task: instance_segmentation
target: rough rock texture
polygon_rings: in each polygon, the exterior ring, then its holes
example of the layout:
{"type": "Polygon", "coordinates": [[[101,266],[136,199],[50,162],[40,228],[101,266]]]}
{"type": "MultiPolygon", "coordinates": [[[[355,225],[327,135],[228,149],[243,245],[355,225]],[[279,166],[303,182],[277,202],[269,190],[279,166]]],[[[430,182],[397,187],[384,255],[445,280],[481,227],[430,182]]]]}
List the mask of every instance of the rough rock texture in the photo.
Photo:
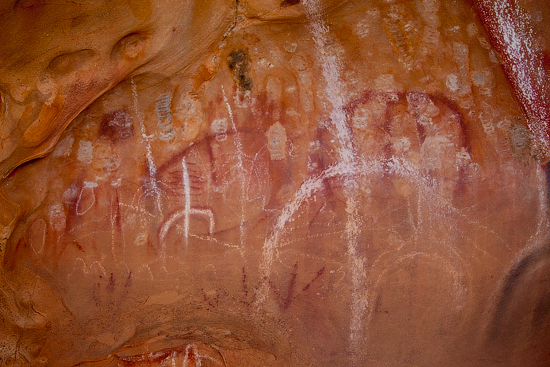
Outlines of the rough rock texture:
{"type": "Polygon", "coordinates": [[[0,4],[0,260],[0,366],[549,366],[550,336],[549,157],[550,6],[540,1],[339,0],[195,1],[187,0],[67,1],[18,0],[0,4]]]}

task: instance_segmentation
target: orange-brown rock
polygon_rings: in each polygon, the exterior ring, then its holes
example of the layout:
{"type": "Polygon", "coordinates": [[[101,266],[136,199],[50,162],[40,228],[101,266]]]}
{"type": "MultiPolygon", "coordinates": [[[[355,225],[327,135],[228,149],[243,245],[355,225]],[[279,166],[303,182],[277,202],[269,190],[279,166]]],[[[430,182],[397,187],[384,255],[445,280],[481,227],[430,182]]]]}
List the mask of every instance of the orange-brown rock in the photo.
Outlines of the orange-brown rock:
{"type": "Polygon", "coordinates": [[[349,0],[63,1],[18,0],[0,4],[0,119],[0,260],[0,366],[547,366],[550,362],[550,274],[548,165],[549,71],[549,5],[532,1],[349,0]]]}

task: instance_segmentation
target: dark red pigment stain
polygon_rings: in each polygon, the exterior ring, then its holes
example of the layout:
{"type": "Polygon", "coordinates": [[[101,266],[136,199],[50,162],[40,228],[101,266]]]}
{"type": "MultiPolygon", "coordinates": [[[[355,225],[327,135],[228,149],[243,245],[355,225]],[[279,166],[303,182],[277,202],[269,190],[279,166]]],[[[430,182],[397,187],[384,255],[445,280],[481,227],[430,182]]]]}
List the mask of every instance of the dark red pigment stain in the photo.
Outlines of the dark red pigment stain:
{"type": "Polygon", "coordinates": [[[219,302],[220,296],[219,291],[216,291],[216,295],[215,297],[211,297],[209,296],[205,293],[203,288],[201,288],[201,292],[203,297],[203,300],[208,304],[210,309],[216,308],[219,306],[219,302]]]}
{"type": "Polygon", "coordinates": [[[117,256],[120,255],[122,256],[123,246],[122,223],[122,217],[120,205],[119,192],[116,188],[111,199],[111,219],[114,228],[114,232],[111,240],[117,256]]]}
{"type": "Polygon", "coordinates": [[[80,251],[78,252],[85,252],[82,246],[75,240],[69,240],[71,241],[66,241],[62,242],[58,250],[58,243],[56,240],[54,243],[53,249],[53,253],[55,258],[59,258],[64,254],[67,249],[67,248],[74,247],[80,251]]]}
{"type": "Polygon", "coordinates": [[[549,73],[550,73],[550,52],[547,50],[545,50],[541,52],[541,58],[544,69],[549,73]]]}
{"type": "Polygon", "coordinates": [[[317,273],[313,279],[307,284],[302,288],[302,291],[307,291],[311,286],[318,278],[324,274],[325,270],[325,266],[323,266],[317,273]]]}
{"type": "Polygon", "coordinates": [[[245,267],[243,267],[242,270],[242,275],[241,279],[242,287],[242,294],[239,300],[240,303],[246,306],[252,306],[252,302],[249,299],[249,289],[248,278],[245,267]]]}
{"type": "Polygon", "coordinates": [[[293,293],[296,285],[296,281],[298,265],[299,264],[295,263],[293,270],[291,274],[290,279],[288,284],[287,295],[285,299],[283,301],[283,308],[285,309],[289,307],[291,302],[292,302],[293,297],[293,293]]]}
{"type": "Polygon", "coordinates": [[[116,284],[113,273],[110,273],[110,276],[108,284],[106,288],[106,289],[109,293],[113,293],[115,289],[116,284]]]}
{"type": "Polygon", "coordinates": [[[134,136],[134,131],[133,120],[129,113],[126,110],[120,109],[108,113],[103,116],[99,129],[99,137],[109,140],[113,143],[123,142],[134,136]]]}
{"type": "Polygon", "coordinates": [[[120,232],[122,231],[122,220],[120,206],[120,202],[119,197],[118,190],[116,190],[116,193],[113,210],[114,208],[114,218],[117,231],[120,232]]]}
{"type": "Polygon", "coordinates": [[[304,286],[298,294],[296,294],[296,287],[298,272],[298,264],[296,262],[290,275],[286,289],[286,295],[275,285],[271,279],[268,280],[271,288],[279,305],[283,310],[287,310],[291,305],[295,299],[299,297],[302,293],[308,291],[314,282],[315,282],[323,275],[325,270],[325,266],[322,267],[316,274],[309,283],[304,286]]]}
{"type": "Polygon", "coordinates": [[[300,0],[285,0],[281,2],[280,6],[283,7],[291,6],[296,5],[300,3],[300,0]]]}
{"type": "Polygon", "coordinates": [[[248,296],[248,292],[247,277],[245,269],[245,267],[243,267],[242,270],[242,278],[243,292],[246,298],[248,296]]]}

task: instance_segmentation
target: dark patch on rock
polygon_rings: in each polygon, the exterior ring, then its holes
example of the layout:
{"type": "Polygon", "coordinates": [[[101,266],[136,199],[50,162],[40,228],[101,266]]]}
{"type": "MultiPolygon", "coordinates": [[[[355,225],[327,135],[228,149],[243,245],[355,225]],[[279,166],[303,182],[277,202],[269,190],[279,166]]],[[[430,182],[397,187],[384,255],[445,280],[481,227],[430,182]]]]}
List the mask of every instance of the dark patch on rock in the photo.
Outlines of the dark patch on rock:
{"type": "Polygon", "coordinates": [[[300,3],[300,0],[283,0],[280,5],[282,7],[284,7],[296,5],[300,3]]]}
{"type": "MultiPolygon", "coordinates": [[[[505,278],[499,299],[493,316],[489,333],[490,340],[501,340],[498,338],[505,338],[512,334],[507,331],[516,327],[513,320],[510,319],[510,315],[518,301],[518,293],[523,285],[528,284],[529,279],[532,275],[534,269],[547,265],[550,258],[550,244],[548,243],[540,247],[535,249],[523,257],[520,261],[510,268],[505,278]]],[[[549,303],[550,297],[549,293],[539,291],[534,295],[538,295],[534,305],[530,308],[533,317],[533,321],[541,321],[542,318],[546,318],[549,313],[546,309],[549,303]]],[[[543,285],[544,279],[536,279],[535,282],[543,285]]],[[[543,287],[541,290],[548,290],[543,287]]],[[[543,322],[538,325],[545,325],[543,322]]]]}
{"type": "Polygon", "coordinates": [[[100,125],[99,132],[100,139],[101,138],[107,139],[114,143],[126,141],[134,135],[133,119],[127,111],[123,110],[117,110],[112,112],[111,112],[104,115],[100,125]]]}
{"type": "Polygon", "coordinates": [[[546,183],[547,191],[547,203],[550,203],[550,163],[547,163],[543,166],[542,167],[545,174],[546,183]]]}
{"type": "Polygon", "coordinates": [[[250,61],[249,55],[244,49],[238,49],[234,50],[228,55],[227,62],[229,68],[233,74],[237,85],[240,90],[251,91],[253,87],[253,80],[249,77],[248,72],[250,61]]]}

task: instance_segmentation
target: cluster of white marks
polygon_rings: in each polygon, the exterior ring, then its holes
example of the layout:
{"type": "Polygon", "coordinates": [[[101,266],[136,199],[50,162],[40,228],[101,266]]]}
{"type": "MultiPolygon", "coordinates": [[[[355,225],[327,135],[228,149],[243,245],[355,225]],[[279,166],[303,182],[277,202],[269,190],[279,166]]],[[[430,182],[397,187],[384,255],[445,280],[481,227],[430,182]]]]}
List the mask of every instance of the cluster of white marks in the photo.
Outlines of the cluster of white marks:
{"type": "Polygon", "coordinates": [[[365,19],[357,23],[354,28],[354,33],[356,33],[359,37],[360,38],[364,38],[368,36],[370,31],[370,26],[369,21],[365,19]]]}
{"type": "Polygon", "coordinates": [[[161,94],[158,98],[155,104],[155,110],[157,114],[158,119],[159,135],[160,140],[166,141],[170,142],[173,138],[175,134],[174,130],[171,125],[172,125],[171,96],[167,94],[161,94]]]}
{"type": "Polygon", "coordinates": [[[237,131],[233,113],[225,92],[223,85],[221,88],[225,104],[230,118],[231,124],[231,128],[234,135],[234,140],[238,154],[237,156],[238,162],[238,171],[240,175],[241,185],[241,215],[240,228],[240,239],[241,249],[244,249],[245,235],[244,227],[245,219],[245,210],[244,206],[245,204],[246,184],[244,168],[243,162],[243,158],[244,154],[240,137],[237,131]]]}
{"type": "Polygon", "coordinates": [[[145,144],[146,149],[146,153],[147,165],[149,173],[149,179],[150,189],[156,197],[157,204],[157,208],[160,214],[162,212],[161,199],[161,191],[158,185],[156,176],[157,172],[153,157],[151,145],[151,140],[154,135],[147,135],[146,132],[143,113],[139,110],[139,102],[137,90],[137,87],[132,77],[131,82],[132,93],[134,105],[134,111],[139,123],[141,135],[145,144]]]}
{"type": "Polygon", "coordinates": [[[494,0],[482,0],[481,5],[495,16],[495,23],[488,24],[493,27],[497,37],[497,41],[502,44],[505,53],[509,59],[509,65],[505,65],[510,68],[519,93],[521,101],[526,108],[529,126],[535,143],[546,155],[550,153],[550,143],[547,132],[550,119],[550,110],[548,101],[542,101],[545,105],[539,106],[540,99],[548,95],[548,77],[541,59],[537,57],[533,45],[533,31],[530,27],[529,16],[518,6],[511,5],[510,1],[494,0]]]}

